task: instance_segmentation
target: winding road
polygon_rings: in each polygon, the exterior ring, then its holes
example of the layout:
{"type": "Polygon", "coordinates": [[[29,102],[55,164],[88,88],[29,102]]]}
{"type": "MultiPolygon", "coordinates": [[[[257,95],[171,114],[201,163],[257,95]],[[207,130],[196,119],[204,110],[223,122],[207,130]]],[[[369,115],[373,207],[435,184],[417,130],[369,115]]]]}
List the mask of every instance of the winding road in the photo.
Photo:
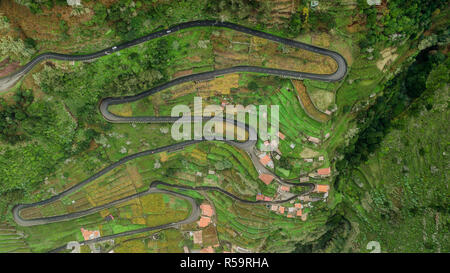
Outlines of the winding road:
{"type": "MultiPolygon", "coordinates": [[[[51,59],[71,61],[85,61],[95,59],[134,46],[147,41],[162,37],[181,30],[198,27],[218,27],[230,29],[269,40],[289,46],[331,57],[338,65],[336,72],[329,74],[319,74],[250,66],[239,66],[184,76],[155,87],[133,96],[113,97],[104,98],[100,103],[99,109],[106,121],[113,123],[173,123],[181,118],[177,117],[127,117],[115,115],[108,110],[109,106],[133,102],[154,94],[166,89],[186,82],[208,80],[226,74],[242,72],[260,73],[296,79],[308,79],[331,82],[343,79],[347,71],[347,64],[344,58],[337,52],[299,42],[227,22],[204,20],[184,23],[162,30],[158,31],[137,39],[90,54],[82,55],[69,55],[54,53],[45,53],[36,57],[19,70],[8,76],[0,79],[0,91],[6,90],[12,86],[23,76],[39,63],[47,59],[51,59]]],[[[18,204],[12,210],[14,218],[17,224],[23,226],[32,226],[70,220],[85,216],[147,194],[158,193],[170,194],[187,200],[192,206],[191,214],[185,220],[154,227],[150,227],[129,231],[80,242],[80,244],[87,244],[159,229],[174,227],[196,221],[200,215],[199,208],[194,199],[186,195],[169,190],[157,188],[158,185],[184,190],[209,191],[218,191],[240,202],[251,204],[269,204],[284,203],[300,196],[294,195],[286,200],[264,201],[253,201],[242,199],[220,188],[207,186],[193,187],[174,185],[159,181],[153,182],[147,191],[139,193],[99,206],[86,210],[58,216],[30,219],[23,219],[20,215],[20,211],[24,209],[47,204],[60,199],[80,189],[86,185],[117,167],[131,160],[148,155],[179,150],[191,145],[208,140],[205,138],[200,140],[191,140],[137,153],[125,157],[103,169],[92,176],[72,187],[48,199],[31,204],[18,204]]],[[[243,142],[222,140],[248,153],[258,173],[273,174],[277,183],[294,186],[309,187],[309,190],[301,195],[307,195],[315,189],[315,183],[294,183],[286,181],[275,175],[261,164],[255,152],[256,136],[256,130],[250,126],[223,117],[224,122],[233,124],[248,131],[249,136],[254,136],[243,142]]],[[[211,117],[200,117],[201,121],[211,120],[211,117]]],[[[62,250],[66,246],[62,246],[54,251],[62,250]]],[[[186,122],[191,122],[189,118],[186,122]]]]}

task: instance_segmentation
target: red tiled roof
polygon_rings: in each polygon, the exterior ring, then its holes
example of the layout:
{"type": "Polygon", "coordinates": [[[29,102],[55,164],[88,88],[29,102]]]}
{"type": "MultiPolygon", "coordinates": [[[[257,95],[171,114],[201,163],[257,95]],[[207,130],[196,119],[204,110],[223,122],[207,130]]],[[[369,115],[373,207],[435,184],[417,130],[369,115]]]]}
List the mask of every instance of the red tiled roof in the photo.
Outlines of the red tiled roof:
{"type": "Polygon", "coordinates": [[[283,206],[280,206],[279,208],[279,212],[283,214],[285,209],[283,206]]]}
{"type": "Polygon", "coordinates": [[[201,228],[205,227],[209,225],[211,221],[212,220],[208,217],[201,216],[200,220],[197,222],[199,227],[201,228]]]}
{"type": "Polygon", "coordinates": [[[301,208],[302,207],[301,203],[295,203],[294,207],[295,205],[295,208],[301,208]]]}
{"type": "Polygon", "coordinates": [[[210,217],[213,215],[213,210],[211,206],[211,205],[204,203],[200,205],[200,207],[202,211],[202,215],[204,215],[210,217]]]}
{"type": "Polygon", "coordinates": [[[279,188],[283,191],[288,192],[290,191],[290,187],[288,186],[281,186],[281,188],[279,188]]]}
{"type": "Polygon", "coordinates": [[[317,172],[319,175],[327,175],[331,174],[331,168],[329,167],[327,168],[318,169],[317,172]]]}
{"type": "Polygon", "coordinates": [[[270,197],[265,196],[264,199],[264,201],[272,201],[272,198],[270,197]]]}
{"type": "Polygon", "coordinates": [[[274,177],[273,175],[267,174],[260,174],[259,176],[259,180],[260,179],[267,185],[268,185],[273,181],[274,177]]]}
{"type": "Polygon", "coordinates": [[[257,200],[263,200],[264,199],[264,195],[260,194],[257,194],[256,199],[257,200]]]}
{"type": "Polygon", "coordinates": [[[283,133],[279,132],[278,131],[278,135],[280,139],[284,140],[285,139],[285,135],[283,133]]]}
{"type": "Polygon", "coordinates": [[[329,185],[322,185],[318,184],[317,186],[316,184],[316,191],[319,192],[324,192],[322,193],[328,192],[329,188],[329,185]]]}
{"type": "Polygon", "coordinates": [[[83,236],[84,239],[87,240],[88,240],[100,237],[100,232],[98,230],[92,231],[87,230],[83,228],[81,228],[81,232],[83,236]]]}
{"type": "Polygon", "coordinates": [[[266,154],[265,156],[260,159],[260,161],[265,167],[271,160],[270,156],[266,154]]]}
{"type": "Polygon", "coordinates": [[[302,209],[298,210],[296,215],[298,216],[302,216],[302,210],[300,210],[302,209]]]}

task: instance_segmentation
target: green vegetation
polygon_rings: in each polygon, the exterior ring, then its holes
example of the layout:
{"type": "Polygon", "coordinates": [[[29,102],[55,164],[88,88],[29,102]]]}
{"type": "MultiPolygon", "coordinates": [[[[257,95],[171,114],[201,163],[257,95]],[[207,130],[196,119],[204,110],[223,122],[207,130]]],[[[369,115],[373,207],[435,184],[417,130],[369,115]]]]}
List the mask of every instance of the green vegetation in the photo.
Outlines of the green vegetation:
{"type": "MultiPolygon", "coordinates": [[[[414,0],[406,5],[400,0],[383,1],[381,6],[368,6],[367,1],[320,1],[319,7],[311,7],[311,1],[195,0],[173,1],[82,1],[83,7],[69,7],[64,0],[1,2],[7,12],[0,14],[0,73],[8,74],[40,53],[52,51],[70,54],[84,54],[131,40],[172,25],[193,20],[212,19],[225,20],[337,51],[345,57],[349,67],[347,76],[342,81],[331,83],[307,80],[297,82],[321,111],[334,111],[329,117],[318,122],[298,99],[296,81],[252,73],[231,74],[211,80],[177,86],[133,103],[110,107],[114,113],[126,116],[169,116],[173,106],[180,104],[192,105],[194,96],[202,96],[204,104],[280,105],[280,130],[285,136],[276,153],[272,153],[276,175],[294,182],[321,167],[332,167],[331,178],[309,181],[332,186],[326,202],[314,202],[303,210],[308,219],[290,218],[264,205],[249,205],[236,202],[220,192],[167,189],[193,197],[199,204],[207,202],[214,207],[213,225],[201,230],[218,238],[220,244],[214,251],[230,250],[237,246],[254,251],[269,252],[368,252],[366,246],[369,241],[380,241],[382,252],[448,252],[448,134],[448,25],[448,8],[445,1],[414,0]],[[320,138],[320,145],[307,140],[309,136],[320,138]]],[[[74,240],[82,240],[80,229],[97,230],[106,235],[183,219],[191,212],[187,203],[164,195],[136,200],[75,220],[33,227],[18,227],[12,218],[11,209],[16,203],[30,203],[49,198],[89,177],[108,165],[128,155],[174,143],[170,136],[170,124],[112,124],[105,121],[98,112],[99,101],[104,97],[132,95],[184,75],[239,65],[250,65],[328,73],[334,66],[326,59],[228,30],[213,28],[199,28],[182,31],[88,62],[69,62],[49,60],[35,68],[0,99],[0,230],[0,252],[19,251],[44,252],[74,240]],[[115,221],[104,220],[106,215],[114,215],[115,221]]],[[[277,196],[278,183],[264,184],[246,153],[224,142],[203,142],[179,151],[148,156],[131,161],[61,200],[24,212],[28,217],[49,216],[83,210],[146,190],[154,180],[176,185],[219,187],[246,200],[254,200],[259,193],[269,197],[277,196]]],[[[118,238],[113,246],[102,244],[102,250],[112,249],[116,252],[182,252],[184,246],[199,248],[185,232],[200,230],[196,222],[182,227],[118,238]]],[[[292,187],[290,192],[301,193],[302,189],[292,187]]],[[[257,148],[264,144],[264,140],[259,138],[257,148]]],[[[86,245],[81,251],[90,252],[86,245]]],[[[294,207],[290,202],[283,207],[294,207]]]]}
{"type": "Polygon", "coordinates": [[[436,9],[444,7],[447,2],[446,0],[432,1],[420,0],[410,1],[406,7],[403,1],[399,0],[389,1],[386,9],[383,9],[383,15],[380,20],[378,17],[378,10],[368,5],[366,0],[358,0],[358,4],[362,13],[366,18],[366,24],[368,31],[365,38],[360,41],[360,48],[366,48],[372,46],[378,43],[396,44],[406,39],[415,39],[425,30],[431,26],[431,20],[432,14],[436,9]]]}

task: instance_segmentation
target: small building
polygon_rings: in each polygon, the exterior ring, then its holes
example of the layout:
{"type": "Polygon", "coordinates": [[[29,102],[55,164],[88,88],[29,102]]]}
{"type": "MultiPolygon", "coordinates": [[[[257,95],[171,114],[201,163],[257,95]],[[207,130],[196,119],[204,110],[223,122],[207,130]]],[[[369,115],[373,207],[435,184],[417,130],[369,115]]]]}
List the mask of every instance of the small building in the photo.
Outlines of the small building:
{"type": "Polygon", "coordinates": [[[303,177],[300,177],[300,181],[301,183],[306,182],[307,182],[311,179],[307,176],[303,177]]]}
{"type": "Polygon", "coordinates": [[[82,0],[67,0],[67,4],[72,7],[81,6],[82,6],[81,1],[82,0]]]}
{"type": "Polygon", "coordinates": [[[329,190],[329,185],[325,185],[317,184],[315,188],[315,191],[319,193],[327,193],[329,190]]]}
{"type": "Polygon", "coordinates": [[[302,211],[300,208],[298,211],[297,209],[296,215],[299,217],[303,216],[302,215],[302,211]]]}
{"type": "Polygon", "coordinates": [[[294,207],[300,209],[302,208],[302,204],[300,203],[295,203],[294,207]]]}
{"type": "Polygon", "coordinates": [[[256,200],[264,200],[264,194],[263,196],[260,192],[258,195],[257,193],[256,200]]]}
{"type": "Polygon", "coordinates": [[[203,228],[207,226],[211,223],[211,218],[203,216],[202,215],[200,219],[197,223],[200,228],[203,228]]]}
{"type": "Polygon", "coordinates": [[[268,201],[269,202],[273,200],[271,197],[265,196],[264,199],[264,201],[268,201]]]}
{"type": "Polygon", "coordinates": [[[282,140],[284,140],[285,139],[285,135],[283,133],[279,132],[278,133],[278,137],[282,140]]]}
{"type": "Polygon", "coordinates": [[[309,136],[307,138],[308,142],[309,141],[316,144],[320,144],[320,139],[315,137],[309,136]]]}
{"type": "Polygon", "coordinates": [[[291,143],[290,146],[291,149],[294,149],[296,145],[293,143],[291,143]]]}
{"type": "Polygon", "coordinates": [[[301,201],[308,202],[311,200],[311,199],[309,195],[304,195],[306,196],[301,196],[297,198],[301,201]]]}
{"type": "Polygon", "coordinates": [[[331,174],[331,169],[329,166],[328,168],[324,168],[320,169],[317,170],[317,174],[323,176],[327,176],[331,174]]]}
{"type": "Polygon", "coordinates": [[[278,205],[272,205],[271,208],[272,211],[277,211],[278,209],[278,205]]]}
{"type": "Polygon", "coordinates": [[[108,215],[103,219],[108,222],[114,220],[114,217],[110,214],[111,215],[108,215]]]}
{"type": "Polygon", "coordinates": [[[310,3],[310,7],[313,8],[320,6],[319,5],[319,1],[311,1],[310,3]]]}
{"type": "Polygon", "coordinates": [[[267,174],[260,174],[259,177],[259,179],[263,181],[263,184],[264,182],[267,186],[268,185],[273,181],[274,177],[273,175],[267,174]]]}
{"type": "Polygon", "coordinates": [[[288,186],[280,186],[280,191],[290,192],[288,191],[290,191],[290,187],[288,186]]]}
{"type": "Polygon", "coordinates": [[[279,213],[284,214],[285,208],[283,206],[279,206],[279,213]]]}
{"type": "Polygon", "coordinates": [[[319,156],[318,159],[320,161],[324,161],[324,156],[319,156]]]}
{"type": "Polygon", "coordinates": [[[273,148],[277,148],[278,146],[278,141],[276,140],[271,140],[270,142],[270,146],[273,148]]]}
{"type": "Polygon", "coordinates": [[[260,159],[261,164],[265,166],[267,166],[271,161],[271,159],[269,155],[267,154],[261,158],[260,159]]]}
{"type": "Polygon", "coordinates": [[[305,157],[304,162],[308,163],[312,163],[314,160],[311,158],[306,158],[305,157]]]}
{"type": "Polygon", "coordinates": [[[209,217],[211,217],[213,214],[213,210],[211,205],[206,203],[204,203],[200,205],[200,208],[202,212],[202,215],[209,217]]]}
{"type": "Polygon", "coordinates": [[[85,240],[89,240],[94,239],[100,237],[100,232],[98,230],[90,231],[83,228],[80,228],[81,232],[84,239],[85,240]]]}
{"type": "Polygon", "coordinates": [[[371,6],[376,5],[376,6],[381,5],[381,0],[367,0],[367,4],[371,6]]]}
{"type": "Polygon", "coordinates": [[[328,134],[325,134],[324,138],[325,136],[325,139],[328,139],[330,137],[330,133],[326,133],[328,134]]]}

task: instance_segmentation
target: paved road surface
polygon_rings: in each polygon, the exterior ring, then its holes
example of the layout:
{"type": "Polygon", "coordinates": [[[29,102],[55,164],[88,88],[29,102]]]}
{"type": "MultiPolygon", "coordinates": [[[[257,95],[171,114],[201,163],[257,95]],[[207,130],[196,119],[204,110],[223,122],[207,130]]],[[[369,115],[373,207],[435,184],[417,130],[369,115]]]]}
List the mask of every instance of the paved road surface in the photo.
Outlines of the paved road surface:
{"type": "MultiPolygon", "coordinates": [[[[250,66],[239,66],[184,76],[155,87],[133,96],[113,97],[106,98],[101,101],[99,109],[105,119],[113,123],[172,123],[180,119],[176,117],[125,117],[115,115],[108,110],[108,106],[133,102],[154,94],[166,89],[186,82],[206,80],[230,73],[245,72],[261,73],[297,79],[310,79],[331,82],[341,80],[347,72],[347,65],[345,60],[339,53],[259,31],[231,23],[205,20],[183,23],[164,30],[158,31],[138,39],[128,42],[87,55],[67,55],[55,53],[45,53],[38,56],[13,74],[0,79],[0,91],[5,90],[10,87],[19,79],[40,62],[47,59],[52,59],[72,61],[83,61],[90,60],[113,53],[132,46],[188,28],[199,27],[219,27],[231,29],[270,40],[290,46],[307,50],[333,58],[338,66],[337,71],[331,74],[319,74],[250,66]]],[[[189,196],[165,189],[156,188],[160,185],[185,190],[208,191],[219,191],[239,202],[251,204],[274,204],[287,202],[299,196],[294,194],[290,199],[271,201],[253,201],[242,199],[220,188],[204,186],[200,187],[192,187],[173,185],[158,181],[152,183],[147,191],[139,193],[99,206],[83,211],[56,216],[32,219],[23,219],[20,215],[21,209],[44,205],[60,199],[80,189],[86,185],[117,167],[131,160],[144,156],[159,153],[164,151],[168,152],[182,149],[187,146],[195,144],[207,139],[187,141],[134,154],[123,158],[100,171],[87,179],[59,194],[45,200],[31,204],[18,204],[13,209],[13,215],[16,223],[22,226],[31,226],[71,220],[91,214],[141,196],[154,193],[165,193],[180,197],[191,203],[192,211],[188,218],[178,222],[159,226],[134,230],[81,242],[83,244],[87,244],[154,230],[174,227],[196,221],[200,216],[198,204],[189,196]]],[[[273,174],[260,163],[255,151],[256,140],[248,140],[243,142],[223,140],[228,143],[247,152],[258,172],[273,174]]],[[[275,176],[277,183],[293,186],[310,187],[303,195],[308,194],[314,190],[315,185],[311,183],[292,183],[275,176]]],[[[225,122],[232,123],[236,126],[247,130],[250,136],[256,136],[255,129],[239,122],[224,118],[225,122]]],[[[62,250],[66,246],[62,246],[54,251],[62,250]]],[[[212,119],[202,117],[202,121],[212,119]]]]}

